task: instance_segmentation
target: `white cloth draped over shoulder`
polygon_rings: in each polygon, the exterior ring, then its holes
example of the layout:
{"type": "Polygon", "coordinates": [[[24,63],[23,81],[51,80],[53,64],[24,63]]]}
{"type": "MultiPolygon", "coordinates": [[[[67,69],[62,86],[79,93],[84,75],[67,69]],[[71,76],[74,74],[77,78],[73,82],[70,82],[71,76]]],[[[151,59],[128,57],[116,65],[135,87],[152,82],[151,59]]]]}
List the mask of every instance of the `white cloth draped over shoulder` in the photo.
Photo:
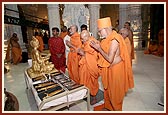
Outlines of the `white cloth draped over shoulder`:
{"type": "Polygon", "coordinates": [[[66,40],[70,41],[70,36],[68,35],[67,34],[64,38],[65,50],[66,60],[66,64],[67,66],[68,53],[70,52],[70,48],[66,45],[66,40]]]}

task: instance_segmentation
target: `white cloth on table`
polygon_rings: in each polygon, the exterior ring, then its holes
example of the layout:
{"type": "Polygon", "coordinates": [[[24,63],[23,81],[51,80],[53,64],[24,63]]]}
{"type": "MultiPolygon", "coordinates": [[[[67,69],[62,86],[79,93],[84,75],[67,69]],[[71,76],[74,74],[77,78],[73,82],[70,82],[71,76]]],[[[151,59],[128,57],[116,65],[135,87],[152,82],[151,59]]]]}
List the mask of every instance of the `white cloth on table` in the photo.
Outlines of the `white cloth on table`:
{"type": "MultiPolygon", "coordinates": [[[[69,102],[76,101],[83,99],[86,95],[87,93],[87,89],[81,89],[81,90],[74,92],[70,94],[68,94],[68,100],[69,102]]],[[[27,72],[25,72],[25,77],[29,78],[27,79],[28,81],[30,89],[31,88],[36,101],[36,103],[38,106],[39,107],[42,102],[38,95],[38,94],[33,85],[36,84],[41,83],[41,81],[32,82],[31,78],[28,76],[27,72]]],[[[61,97],[45,103],[41,109],[41,110],[46,109],[50,107],[65,103],[67,102],[67,97],[66,95],[62,97],[61,97]]]]}

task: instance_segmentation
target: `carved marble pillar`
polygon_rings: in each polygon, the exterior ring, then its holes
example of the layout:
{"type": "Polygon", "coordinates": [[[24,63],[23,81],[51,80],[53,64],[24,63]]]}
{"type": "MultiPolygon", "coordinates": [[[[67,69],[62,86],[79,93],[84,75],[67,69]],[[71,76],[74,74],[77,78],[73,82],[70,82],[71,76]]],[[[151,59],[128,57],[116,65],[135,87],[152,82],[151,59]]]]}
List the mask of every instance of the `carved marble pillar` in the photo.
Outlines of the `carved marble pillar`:
{"type": "MultiPolygon", "coordinates": [[[[8,24],[4,24],[4,40],[10,39],[10,36],[11,38],[13,33],[17,33],[17,35],[19,39],[19,43],[21,47],[23,52],[27,52],[27,50],[24,43],[23,44],[23,39],[22,35],[21,26],[17,25],[8,24]]],[[[15,12],[13,12],[16,11],[18,11],[17,4],[5,4],[5,7],[9,9],[10,9],[15,11],[10,11],[8,10],[5,11],[5,15],[7,15],[13,17],[19,18],[19,13],[15,12]]]]}
{"type": "Polygon", "coordinates": [[[124,24],[127,20],[127,6],[129,5],[125,4],[119,4],[119,30],[124,27],[124,24]]]}
{"type": "Polygon", "coordinates": [[[52,28],[54,27],[58,27],[61,32],[60,23],[60,18],[59,9],[59,5],[57,4],[47,4],[48,12],[49,27],[50,29],[50,36],[52,36],[52,28]]]}
{"type": "Polygon", "coordinates": [[[128,13],[127,22],[128,20],[131,24],[131,29],[133,30],[134,46],[136,49],[141,49],[142,47],[142,39],[141,34],[142,26],[141,11],[141,5],[139,4],[129,4],[128,6],[127,15],[128,13]]]}
{"type": "Polygon", "coordinates": [[[143,42],[142,40],[142,47],[145,48],[145,47],[148,48],[149,46],[149,42],[150,38],[149,35],[150,21],[150,4],[142,4],[141,7],[141,12],[142,26],[141,32],[142,31],[141,33],[143,42]]]}
{"type": "Polygon", "coordinates": [[[100,16],[99,17],[100,12],[99,14],[100,10],[99,12],[100,8],[100,5],[98,4],[89,4],[90,19],[90,32],[94,34],[92,35],[97,39],[98,39],[97,30],[97,20],[98,20],[100,16]]]}

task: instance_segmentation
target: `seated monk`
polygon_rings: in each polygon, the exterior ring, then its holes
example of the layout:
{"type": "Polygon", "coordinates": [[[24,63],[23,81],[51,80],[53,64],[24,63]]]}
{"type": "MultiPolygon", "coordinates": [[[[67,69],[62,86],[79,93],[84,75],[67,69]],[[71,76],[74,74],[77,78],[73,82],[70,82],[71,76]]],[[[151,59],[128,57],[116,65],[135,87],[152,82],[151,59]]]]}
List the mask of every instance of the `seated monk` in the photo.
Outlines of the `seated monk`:
{"type": "Polygon", "coordinates": [[[158,38],[159,42],[157,53],[155,55],[163,57],[161,56],[164,56],[164,29],[161,29],[158,34],[158,38]]]}
{"type": "Polygon", "coordinates": [[[13,33],[12,37],[9,39],[8,43],[8,47],[6,53],[6,61],[10,61],[11,57],[10,59],[10,52],[11,50],[12,57],[12,61],[14,65],[16,65],[21,62],[22,58],[22,50],[18,41],[19,41],[19,40],[16,33],[13,33]]]}
{"type": "Polygon", "coordinates": [[[151,41],[149,45],[149,48],[143,52],[145,53],[143,54],[155,54],[157,52],[158,48],[158,46],[156,42],[155,41],[151,41]]]}
{"type": "Polygon", "coordinates": [[[158,43],[159,41],[158,45],[155,43],[151,43],[149,46],[148,50],[144,51],[144,54],[151,54],[162,57],[163,55],[164,57],[164,29],[161,29],[158,34],[158,43]]]}
{"type": "Polygon", "coordinates": [[[37,50],[39,46],[39,41],[33,36],[32,40],[31,40],[30,44],[33,48],[31,53],[32,57],[32,63],[31,72],[34,73],[38,73],[36,74],[41,73],[47,73],[51,72],[54,68],[54,64],[53,64],[47,60],[51,59],[50,58],[50,55],[52,54],[49,54],[44,57],[43,58],[38,50],[37,50]]]}
{"type": "Polygon", "coordinates": [[[161,57],[164,56],[164,42],[163,42],[159,44],[157,54],[156,55],[161,57]]]}

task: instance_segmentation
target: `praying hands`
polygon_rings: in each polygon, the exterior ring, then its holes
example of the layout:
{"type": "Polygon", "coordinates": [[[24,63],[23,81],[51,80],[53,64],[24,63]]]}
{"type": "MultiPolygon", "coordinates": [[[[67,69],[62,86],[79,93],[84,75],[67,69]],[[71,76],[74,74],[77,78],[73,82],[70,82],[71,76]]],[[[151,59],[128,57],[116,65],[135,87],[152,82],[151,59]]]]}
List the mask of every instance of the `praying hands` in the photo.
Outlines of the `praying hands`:
{"type": "Polygon", "coordinates": [[[101,47],[99,42],[91,41],[90,42],[90,46],[94,48],[98,51],[100,51],[101,47]]]}

